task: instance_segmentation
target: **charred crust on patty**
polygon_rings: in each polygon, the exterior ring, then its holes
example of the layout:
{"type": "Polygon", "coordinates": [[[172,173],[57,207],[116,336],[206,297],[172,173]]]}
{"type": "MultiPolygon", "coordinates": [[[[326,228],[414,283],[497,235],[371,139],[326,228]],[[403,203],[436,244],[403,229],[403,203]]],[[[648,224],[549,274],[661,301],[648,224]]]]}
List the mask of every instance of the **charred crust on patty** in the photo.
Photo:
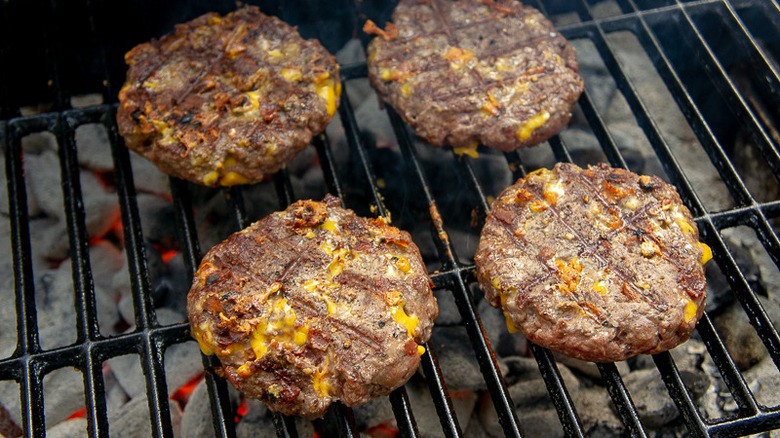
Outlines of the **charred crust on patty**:
{"type": "Polygon", "coordinates": [[[392,20],[383,30],[368,20],[363,31],[378,35],[368,46],[368,73],[370,81],[384,101],[390,104],[413,128],[420,137],[435,146],[449,145],[464,152],[472,151],[478,144],[505,151],[538,144],[556,134],[569,122],[571,109],[583,90],[583,81],[579,74],[575,51],[539,11],[517,1],[497,0],[429,0],[402,0],[395,9],[392,20]]]}
{"type": "Polygon", "coordinates": [[[614,169],[602,164],[582,169],[570,163],[559,163],[552,170],[540,169],[519,180],[503,192],[492,205],[475,256],[478,281],[489,303],[504,310],[510,330],[521,330],[532,342],[580,359],[598,362],[619,361],[640,353],[651,354],[666,351],[687,340],[704,310],[705,290],[704,264],[712,257],[709,248],[699,241],[696,224],[674,188],[656,176],[640,176],[622,169],[614,169]]]}
{"type": "Polygon", "coordinates": [[[233,235],[207,253],[194,277],[188,297],[188,310],[192,334],[205,354],[216,354],[222,362],[223,373],[234,386],[249,396],[263,401],[274,411],[311,418],[321,417],[333,402],[339,400],[349,406],[365,403],[374,397],[385,395],[405,383],[417,369],[424,348],[420,345],[429,339],[438,308],[431,291],[432,285],[418,250],[407,233],[389,225],[383,219],[365,219],[341,207],[337,197],[327,196],[322,202],[298,201],[284,211],[274,213],[233,235]]]}
{"type": "Polygon", "coordinates": [[[277,171],[310,143],[312,137],[325,129],[339,103],[340,87],[339,69],[334,57],[315,39],[304,40],[295,29],[275,17],[266,16],[253,6],[245,6],[222,17],[215,13],[208,13],[189,22],[177,25],[173,33],[136,46],[126,54],[127,79],[119,94],[118,126],[128,148],[150,160],[162,171],[173,176],[208,186],[223,186],[254,183],[277,171]]]}

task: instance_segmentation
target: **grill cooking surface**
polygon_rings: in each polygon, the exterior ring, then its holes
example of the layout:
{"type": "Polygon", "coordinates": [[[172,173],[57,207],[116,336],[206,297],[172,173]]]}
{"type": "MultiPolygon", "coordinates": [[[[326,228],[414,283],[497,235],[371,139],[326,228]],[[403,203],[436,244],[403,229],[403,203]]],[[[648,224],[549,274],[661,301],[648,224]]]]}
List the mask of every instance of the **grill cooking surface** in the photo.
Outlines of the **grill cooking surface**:
{"type": "MultiPolygon", "coordinates": [[[[15,430],[25,436],[43,436],[50,425],[44,417],[43,387],[46,375],[60,369],[76,369],[81,377],[89,436],[110,436],[103,363],[130,353],[141,359],[152,434],[156,437],[173,437],[164,353],[177,344],[193,343],[187,323],[159,324],[153,298],[149,256],[142,224],[130,155],[116,131],[116,95],[124,76],[123,55],[130,46],[171,30],[173,25],[208,11],[181,7],[163,11],[140,2],[126,11],[115,11],[100,2],[86,2],[66,7],[47,3],[12,1],[0,3],[0,85],[0,139],[4,148],[11,251],[4,262],[12,267],[13,279],[2,295],[7,306],[15,305],[16,327],[17,347],[0,358],[0,383],[15,382],[19,392],[20,422],[15,430]],[[42,293],[35,281],[30,206],[22,138],[38,132],[51,132],[57,140],[58,166],[47,171],[59,174],[73,283],[76,341],[48,349],[36,311],[42,293]],[[109,177],[121,208],[121,228],[132,297],[134,329],[107,337],[99,323],[88,230],[83,200],[76,129],[87,124],[101,124],[107,131],[114,168],[109,177]],[[74,108],[75,95],[100,93],[104,103],[74,108]],[[14,34],[35,19],[41,32],[24,38],[14,34]],[[131,31],[122,27],[128,22],[145,23],[131,31]]],[[[780,213],[780,197],[756,189],[735,157],[748,143],[773,187],[780,179],[780,68],[780,8],[774,1],[681,1],[620,0],[609,2],[556,0],[533,2],[578,49],[583,66],[583,47],[594,52],[603,76],[624,99],[624,124],[642,135],[658,172],[675,185],[694,217],[723,278],[763,344],[775,368],[780,367],[780,337],[762,303],[762,292],[739,265],[722,232],[739,226],[751,228],[775,271],[780,264],[780,243],[774,226],[780,213]],[[698,156],[709,158],[715,179],[701,183],[687,173],[688,154],[676,147],[644,83],[636,78],[637,66],[616,48],[630,39],[649,60],[692,133],[698,156]],[[712,201],[707,195],[709,185],[723,186],[728,199],[712,201]]],[[[399,116],[389,108],[381,115],[396,137],[391,156],[370,133],[373,121],[361,119],[347,96],[366,75],[365,63],[342,65],[343,92],[332,135],[315,138],[311,160],[322,170],[323,190],[336,195],[359,214],[390,216],[401,229],[423,224],[434,255],[427,262],[441,305],[455,303],[504,434],[523,437],[523,428],[494,351],[497,339],[490,338],[482,323],[472,258],[474,246],[456,242],[456,235],[478,236],[496,189],[480,169],[480,160],[499,158],[514,180],[532,170],[537,161],[529,150],[502,154],[479,148],[480,157],[458,156],[447,150],[433,155],[452,177],[446,188],[438,171],[430,166],[430,146],[419,143],[399,116]],[[349,154],[345,167],[339,159],[333,133],[339,132],[349,154]]],[[[762,405],[726,347],[708,311],[696,329],[735,404],[734,415],[706,419],[669,352],[651,357],[690,436],[737,436],[780,428],[780,407],[762,405]]],[[[328,7],[313,1],[259,4],[262,10],[300,27],[304,37],[318,37],[335,53],[367,18],[384,24],[393,6],[366,0],[359,2],[340,1],[328,7]]],[[[573,115],[594,139],[596,158],[627,169],[636,163],[605,120],[609,114],[597,92],[600,84],[584,71],[586,88],[573,115]]],[[[177,179],[169,179],[177,244],[191,279],[204,251],[195,219],[203,189],[177,179]]],[[[561,422],[548,425],[571,436],[587,435],[578,408],[551,352],[533,345],[529,346],[561,422]]],[[[444,376],[437,359],[443,354],[429,344],[421,366],[444,436],[465,436],[444,376]]],[[[640,437],[649,434],[636,406],[644,393],[628,390],[615,364],[598,364],[598,371],[626,432],[640,437]]],[[[216,436],[235,437],[235,409],[225,382],[209,371],[205,375],[216,436]]],[[[274,210],[257,211],[251,201],[252,186],[220,190],[230,211],[234,231],[274,210]]],[[[579,140],[564,133],[531,150],[554,161],[596,162],[581,150],[579,140]]],[[[416,418],[429,413],[413,409],[403,386],[389,397],[402,436],[419,436],[416,418]]],[[[359,436],[352,410],[339,404],[326,418],[324,425],[344,436],[359,436]]],[[[281,210],[300,197],[286,169],[269,180],[281,210]]],[[[298,436],[294,420],[278,415],[273,418],[279,436],[298,436]]],[[[208,370],[219,364],[204,355],[202,364],[208,370]]],[[[213,6],[223,13],[234,7],[230,2],[213,6]]]]}

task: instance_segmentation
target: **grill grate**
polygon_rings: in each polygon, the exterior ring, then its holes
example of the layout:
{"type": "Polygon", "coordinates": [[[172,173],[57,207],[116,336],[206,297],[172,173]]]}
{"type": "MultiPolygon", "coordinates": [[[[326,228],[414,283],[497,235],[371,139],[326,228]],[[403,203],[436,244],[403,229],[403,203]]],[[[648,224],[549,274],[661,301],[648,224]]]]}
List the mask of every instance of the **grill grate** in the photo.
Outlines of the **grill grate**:
{"type": "MultiPolygon", "coordinates": [[[[50,87],[10,87],[20,73],[9,71],[22,49],[13,43],[10,30],[18,14],[30,12],[15,1],[0,3],[3,42],[0,52],[1,139],[5,153],[18,346],[10,357],[0,358],[0,379],[19,383],[23,436],[45,436],[43,377],[58,368],[73,367],[82,372],[89,437],[108,436],[109,429],[102,363],[113,357],[133,353],[141,357],[153,437],[173,437],[164,364],[165,349],[190,340],[187,324],[160,325],[153,308],[148,263],[129,154],[115,128],[115,103],[70,109],[69,98],[86,86],[72,79],[73,68],[66,62],[73,49],[64,43],[65,23],[54,19],[64,8],[42,1],[44,22],[56,24],[37,41],[50,65],[34,79],[50,78],[50,87]],[[45,130],[56,136],[72,269],[77,335],[73,344],[46,350],[39,344],[28,208],[21,138],[45,130]],[[133,297],[135,330],[106,338],[99,329],[75,139],[75,128],[88,123],[102,124],[109,134],[133,297]],[[21,118],[20,105],[52,101],[51,111],[21,118]]],[[[776,266],[780,266],[780,244],[772,222],[780,215],[780,200],[757,200],[735,167],[727,147],[737,126],[745,131],[760,152],[775,179],[780,180],[780,148],[776,115],[765,108],[780,108],[780,6],[774,1],[682,1],[616,0],[619,13],[594,19],[600,2],[581,0],[529,1],[551,18],[573,11],[576,22],[557,26],[567,39],[591,41],[668,176],[695,217],[703,238],[775,365],[780,369],[780,336],[721,235],[722,230],[742,225],[750,227],[776,266]],[[609,41],[611,34],[626,31],[638,40],[737,205],[718,212],[706,207],[644,100],[641,85],[633,81],[609,41]],[[736,56],[746,60],[760,103],[738,85],[729,73],[736,56]]],[[[403,178],[424,208],[419,214],[428,222],[438,254],[438,269],[431,275],[436,290],[448,292],[458,308],[505,436],[521,436],[521,426],[476,305],[474,266],[462,262],[449,239],[442,212],[412,133],[395,112],[386,110],[403,157],[403,178]]],[[[739,409],[733,418],[703,418],[669,352],[652,357],[691,436],[737,436],[780,428],[780,408],[760,406],[706,313],[696,329],[739,409]]],[[[345,91],[338,111],[364,196],[380,216],[395,212],[385,204],[370,147],[361,136],[361,127],[345,91]]],[[[530,346],[566,435],[586,436],[587,432],[551,353],[541,347],[530,346]]],[[[172,178],[170,183],[179,241],[187,270],[192,276],[202,255],[195,223],[192,186],[172,178]]],[[[445,437],[464,436],[433,347],[429,345],[421,363],[445,437]]],[[[122,79],[114,65],[128,47],[117,47],[97,33],[83,37],[85,44],[96,47],[98,85],[86,84],[87,91],[104,93],[105,102],[113,102],[122,79]]],[[[648,436],[632,398],[614,364],[598,364],[598,370],[628,435],[648,436]]],[[[629,167],[590,93],[587,89],[577,105],[612,166],[629,167]]],[[[206,372],[206,381],[216,436],[235,437],[234,412],[225,381],[206,372]]],[[[346,181],[327,138],[323,134],[313,141],[327,190],[345,200],[345,207],[352,208],[346,181]]],[[[450,155],[480,225],[489,209],[488,195],[470,157],[450,155]]],[[[311,1],[282,8],[270,1],[260,8],[301,25],[301,32],[328,40],[328,22],[292,11],[319,11],[311,1]]],[[[390,7],[364,2],[341,2],[337,18],[350,33],[365,16],[383,23],[390,7]]],[[[402,436],[420,436],[407,392],[402,386],[389,397],[402,436]]],[[[244,202],[245,188],[223,189],[237,231],[252,222],[244,202]]],[[[325,420],[343,436],[359,437],[352,410],[338,404],[325,420]]],[[[272,178],[281,209],[297,199],[288,174],[283,169],[272,178]]],[[[86,1],[74,10],[100,31],[104,4],[86,1]]],[[[558,136],[548,143],[556,161],[572,161],[572,149],[558,136]]],[[[343,89],[350,89],[352,80],[366,77],[365,64],[342,67],[343,89]]],[[[273,420],[279,437],[297,437],[293,420],[277,414],[273,420]]],[[[504,154],[515,179],[527,173],[520,153],[504,154]]],[[[214,358],[202,357],[206,370],[217,365],[214,358]]],[[[193,17],[171,17],[171,23],[193,17]]],[[[156,29],[146,29],[151,36],[161,33],[156,29]]]]}

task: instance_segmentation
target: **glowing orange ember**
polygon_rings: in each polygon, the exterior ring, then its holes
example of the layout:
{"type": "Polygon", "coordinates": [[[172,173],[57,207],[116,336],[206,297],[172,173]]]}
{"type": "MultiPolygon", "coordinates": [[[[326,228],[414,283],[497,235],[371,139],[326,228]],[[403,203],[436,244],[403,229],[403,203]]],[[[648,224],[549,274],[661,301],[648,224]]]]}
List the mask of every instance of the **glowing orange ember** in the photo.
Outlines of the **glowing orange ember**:
{"type": "Polygon", "coordinates": [[[378,424],[377,426],[366,429],[363,433],[373,438],[394,438],[399,436],[400,434],[399,430],[395,427],[395,423],[391,420],[378,424]]]}
{"type": "Polygon", "coordinates": [[[199,374],[191,379],[171,395],[170,399],[175,401],[179,403],[183,408],[187,403],[189,398],[192,393],[204,377],[203,374],[199,374]]]}

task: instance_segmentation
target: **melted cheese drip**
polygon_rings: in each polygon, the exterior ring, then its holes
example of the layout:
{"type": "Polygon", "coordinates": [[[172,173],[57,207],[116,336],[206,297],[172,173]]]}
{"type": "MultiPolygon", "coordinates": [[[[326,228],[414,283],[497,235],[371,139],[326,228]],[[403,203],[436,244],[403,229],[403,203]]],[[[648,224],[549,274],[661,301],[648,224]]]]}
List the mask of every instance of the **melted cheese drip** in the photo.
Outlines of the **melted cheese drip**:
{"type": "Polygon", "coordinates": [[[692,301],[688,301],[684,309],[684,319],[686,323],[688,323],[695,318],[697,312],[697,308],[696,304],[692,301]]]}
{"type": "Polygon", "coordinates": [[[395,322],[404,327],[405,327],[410,338],[414,338],[414,333],[419,323],[419,318],[415,315],[410,316],[406,314],[403,308],[404,304],[404,300],[401,300],[398,305],[390,306],[390,313],[395,322]]]}
{"type": "Polygon", "coordinates": [[[336,82],[327,75],[315,83],[319,97],[325,100],[326,108],[328,115],[332,117],[335,113],[336,109],[336,99],[340,97],[341,89],[341,84],[336,82]]]}
{"type": "Polygon", "coordinates": [[[478,142],[474,141],[470,145],[462,147],[457,147],[453,148],[453,152],[457,155],[467,155],[475,159],[479,158],[479,154],[477,150],[478,146],[478,142]]]}
{"type": "Polygon", "coordinates": [[[523,141],[530,137],[534,130],[540,127],[549,119],[551,115],[547,110],[543,110],[543,111],[535,115],[529,119],[526,123],[522,125],[517,129],[516,134],[519,140],[523,141]]]}
{"type": "Polygon", "coordinates": [[[713,257],[711,249],[708,245],[705,244],[700,242],[699,244],[702,248],[703,252],[701,259],[701,264],[704,265],[713,257]]]}
{"type": "Polygon", "coordinates": [[[219,179],[219,173],[217,170],[213,170],[204,176],[202,181],[204,185],[209,186],[215,186],[217,183],[219,179]]]}

